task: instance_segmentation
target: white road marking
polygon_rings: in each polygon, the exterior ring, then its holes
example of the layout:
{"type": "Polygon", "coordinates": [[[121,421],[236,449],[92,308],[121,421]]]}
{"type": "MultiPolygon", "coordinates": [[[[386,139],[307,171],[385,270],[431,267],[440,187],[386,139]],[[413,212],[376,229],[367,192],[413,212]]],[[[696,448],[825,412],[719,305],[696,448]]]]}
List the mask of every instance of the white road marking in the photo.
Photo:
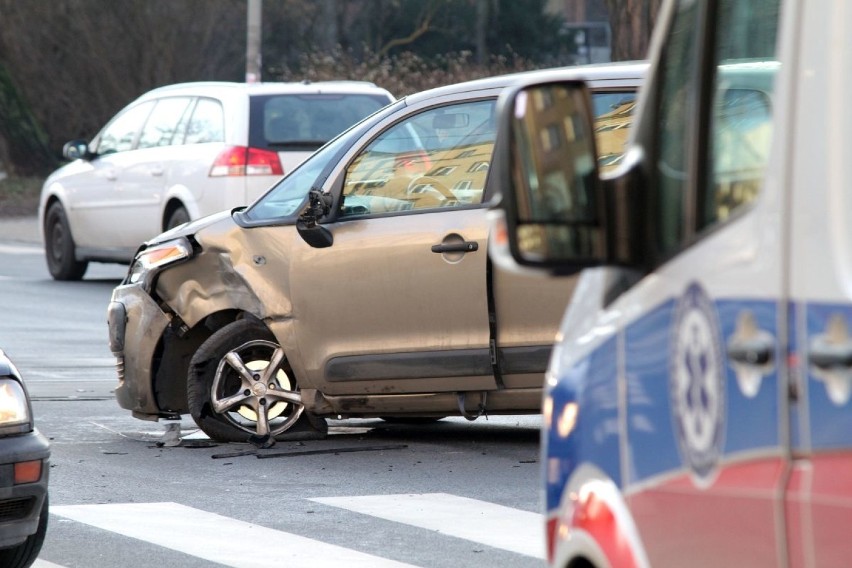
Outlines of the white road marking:
{"type": "Polygon", "coordinates": [[[60,565],[56,564],[41,559],[37,559],[31,566],[31,568],[64,568],[60,565]]]}
{"type": "Polygon", "coordinates": [[[34,245],[18,245],[0,244],[0,254],[20,255],[35,254],[44,254],[44,250],[42,247],[34,245]]]}
{"type": "Polygon", "coordinates": [[[267,568],[273,564],[290,568],[353,567],[376,568],[411,568],[411,565],[363,553],[335,545],[237,520],[174,503],[145,503],[51,506],[50,513],[105,530],[131,537],[233,568],[267,568]],[[255,542],[258,546],[246,546],[255,542]]]}
{"type": "Polygon", "coordinates": [[[446,535],[537,558],[544,558],[544,536],[542,515],[482,501],[441,493],[415,494],[316,498],[310,500],[360,513],[433,531],[446,535]]]}

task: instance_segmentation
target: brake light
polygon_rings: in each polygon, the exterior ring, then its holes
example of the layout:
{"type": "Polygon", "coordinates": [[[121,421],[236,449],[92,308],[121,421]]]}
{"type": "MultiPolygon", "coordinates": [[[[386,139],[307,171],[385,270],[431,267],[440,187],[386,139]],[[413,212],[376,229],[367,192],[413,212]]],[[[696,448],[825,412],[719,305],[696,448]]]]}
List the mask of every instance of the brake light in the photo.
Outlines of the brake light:
{"type": "Polygon", "coordinates": [[[277,153],[273,151],[249,147],[233,146],[224,149],[217,157],[212,166],[209,175],[211,177],[238,176],[265,175],[284,175],[283,169],[277,153]]]}

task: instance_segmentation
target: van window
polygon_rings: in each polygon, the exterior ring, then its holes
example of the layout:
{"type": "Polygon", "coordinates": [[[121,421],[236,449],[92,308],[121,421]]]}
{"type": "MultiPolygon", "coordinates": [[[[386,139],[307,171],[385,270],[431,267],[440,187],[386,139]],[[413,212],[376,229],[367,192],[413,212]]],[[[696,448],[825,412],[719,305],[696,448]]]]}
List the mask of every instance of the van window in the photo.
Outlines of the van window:
{"type": "Polygon", "coordinates": [[[708,182],[702,195],[698,196],[697,230],[723,220],[740,207],[753,201],[761,189],[769,154],[772,131],[772,97],[774,81],[779,64],[776,59],[776,42],[780,0],[753,0],[749,2],[734,0],[724,0],[718,4],[715,27],[717,34],[714,57],[716,66],[712,91],[714,95],[710,116],[708,182]]]}
{"type": "Polygon", "coordinates": [[[684,238],[684,198],[689,189],[689,162],[692,145],[688,142],[696,136],[695,119],[698,100],[695,86],[697,62],[697,43],[699,36],[699,3],[694,0],[683,0],[678,4],[665,52],[660,61],[661,86],[659,97],[658,145],[656,152],[657,188],[656,209],[659,213],[659,220],[656,225],[658,250],[664,255],[669,254],[680,246],[684,238]]]}
{"type": "Polygon", "coordinates": [[[187,97],[167,97],[159,100],[144,126],[137,148],[146,148],[171,145],[176,133],[181,125],[181,120],[187,111],[191,99],[187,97]]]}
{"type": "Polygon", "coordinates": [[[654,203],[658,218],[655,227],[658,253],[663,260],[695,238],[696,234],[726,219],[738,209],[754,200],[762,187],[772,134],[772,99],[774,79],[779,65],[775,54],[780,0],[720,0],[707,8],[707,16],[714,20],[711,26],[699,26],[702,4],[694,0],[680,0],[676,6],[669,39],[659,64],[660,89],[657,95],[656,179],[650,188],[656,191],[654,203]],[[702,76],[700,62],[708,58],[713,62],[712,73],[702,76]]]}

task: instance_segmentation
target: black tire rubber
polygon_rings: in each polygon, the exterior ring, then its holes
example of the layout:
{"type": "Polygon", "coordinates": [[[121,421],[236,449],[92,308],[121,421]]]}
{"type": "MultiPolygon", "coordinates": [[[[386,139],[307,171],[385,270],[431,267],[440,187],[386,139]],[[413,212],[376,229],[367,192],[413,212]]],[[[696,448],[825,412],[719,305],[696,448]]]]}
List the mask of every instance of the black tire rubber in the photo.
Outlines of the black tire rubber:
{"type": "Polygon", "coordinates": [[[78,261],[75,256],[76,248],[65,212],[61,204],[55,201],[48,209],[45,216],[44,229],[45,255],[49,272],[55,280],[66,281],[79,281],[85,273],[88,266],[88,261],[78,261]]]}
{"type": "MultiPolygon", "coordinates": [[[[211,439],[222,442],[240,442],[255,441],[255,433],[251,429],[241,428],[225,415],[217,413],[214,409],[211,397],[215,376],[220,362],[230,352],[249,342],[258,340],[271,342],[277,344],[277,340],[264,324],[256,320],[248,318],[236,321],[218,330],[200,346],[191,360],[187,380],[187,397],[190,414],[200,429],[206,433],[211,439]]],[[[296,421],[287,429],[274,435],[275,440],[312,439],[325,437],[327,433],[327,425],[324,420],[302,412],[296,421]]],[[[298,385],[286,359],[280,367],[294,383],[294,389],[298,392],[298,385]]]]}
{"type": "Polygon", "coordinates": [[[24,542],[16,546],[4,549],[0,549],[0,566],[7,568],[26,568],[32,565],[36,560],[44,542],[47,530],[49,514],[49,500],[46,494],[41,511],[39,521],[36,532],[28,537],[24,542]]]}
{"type": "Polygon", "coordinates": [[[190,217],[185,207],[179,206],[170,213],[164,227],[164,231],[169,230],[182,224],[190,221],[190,217]]]}

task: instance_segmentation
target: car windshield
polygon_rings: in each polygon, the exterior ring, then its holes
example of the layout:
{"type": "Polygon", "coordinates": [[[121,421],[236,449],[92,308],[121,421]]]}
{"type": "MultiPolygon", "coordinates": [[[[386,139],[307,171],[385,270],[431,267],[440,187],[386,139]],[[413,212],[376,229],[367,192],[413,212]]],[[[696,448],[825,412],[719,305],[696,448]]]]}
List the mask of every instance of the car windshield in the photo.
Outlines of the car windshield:
{"type": "Polygon", "coordinates": [[[369,128],[403,103],[399,102],[385,107],[344,132],[318,150],[290,174],[284,178],[244,212],[244,217],[252,222],[287,217],[297,212],[311,189],[319,184],[318,178],[334,160],[339,159],[343,152],[348,148],[369,128]]]}

